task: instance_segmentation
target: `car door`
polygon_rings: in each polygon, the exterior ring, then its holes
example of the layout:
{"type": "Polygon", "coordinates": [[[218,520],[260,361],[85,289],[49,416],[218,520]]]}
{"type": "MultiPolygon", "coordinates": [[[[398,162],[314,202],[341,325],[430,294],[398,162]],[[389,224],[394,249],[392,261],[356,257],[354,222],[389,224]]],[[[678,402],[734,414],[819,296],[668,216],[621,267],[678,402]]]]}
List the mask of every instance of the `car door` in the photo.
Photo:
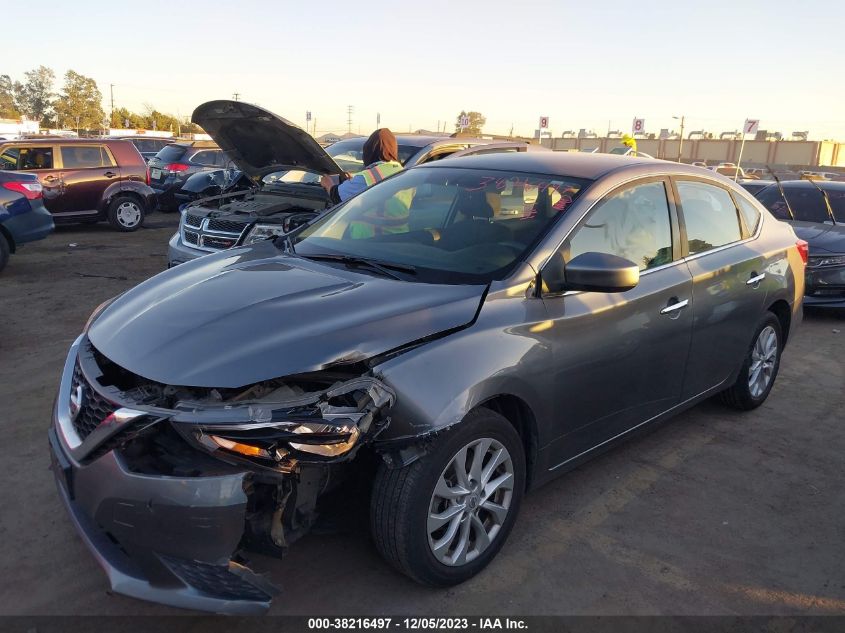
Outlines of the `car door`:
{"type": "Polygon", "coordinates": [[[14,144],[4,145],[0,151],[0,163],[4,169],[9,170],[25,171],[37,175],[42,186],[44,204],[51,214],[61,210],[61,203],[64,190],[59,170],[54,159],[55,149],[50,143],[35,145],[18,145],[14,144]]]}
{"type": "Polygon", "coordinates": [[[728,188],[714,182],[687,176],[673,178],[683,232],[685,261],[692,277],[693,334],[683,391],[683,399],[693,398],[723,383],[740,367],[763,309],[766,296],[767,265],[764,256],[753,247],[754,238],[739,212],[728,188]]]}
{"type": "Polygon", "coordinates": [[[74,144],[59,145],[61,161],[61,176],[64,187],[62,210],[69,215],[82,215],[96,212],[105,190],[111,183],[120,179],[120,171],[107,148],[97,144],[74,144]]]}
{"type": "Polygon", "coordinates": [[[552,444],[552,456],[560,464],[672,408],[679,402],[691,336],[691,279],[686,265],[680,258],[678,225],[668,180],[660,178],[638,180],[614,190],[595,205],[564,242],[555,256],[566,262],[585,252],[609,253],[636,262],[640,268],[640,281],[635,288],[622,293],[576,292],[542,296],[551,320],[546,333],[555,357],[555,393],[549,394],[569,431],[552,444]]]}

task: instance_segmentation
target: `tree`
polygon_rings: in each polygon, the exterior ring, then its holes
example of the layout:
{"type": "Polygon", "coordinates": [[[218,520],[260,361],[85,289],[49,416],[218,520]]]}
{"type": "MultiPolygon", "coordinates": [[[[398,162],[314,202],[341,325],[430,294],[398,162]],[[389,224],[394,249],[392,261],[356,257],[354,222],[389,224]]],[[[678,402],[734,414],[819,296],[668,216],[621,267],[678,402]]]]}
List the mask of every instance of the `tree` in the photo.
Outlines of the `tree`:
{"type": "Polygon", "coordinates": [[[65,81],[63,92],[55,103],[56,118],[59,125],[69,128],[95,129],[101,127],[105,115],[102,106],[102,95],[96,83],[93,79],[77,73],[69,69],[65,75],[65,81]]]}
{"type": "Polygon", "coordinates": [[[20,113],[16,107],[14,95],[14,86],[11,78],[7,75],[0,75],[0,118],[12,118],[16,119],[20,117],[20,113]]]}
{"type": "Polygon", "coordinates": [[[125,128],[136,129],[145,128],[145,121],[143,117],[136,113],[132,112],[125,108],[121,107],[114,110],[112,116],[111,123],[111,127],[116,128],[125,128]]]}
{"type": "Polygon", "coordinates": [[[467,112],[462,110],[456,120],[456,132],[462,132],[475,135],[480,134],[484,125],[486,124],[486,118],[481,113],[473,111],[467,112]],[[461,125],[461,120],[464,116],[468,117],[468,125],[462,128],[461,125]]]}
{"type": "Polygon", "coordinates": [[[55,95],[52,91],[55,75],[51,69],[42,65],[36,69],[25,72],[25,84],[16,84],[14,90],[17,101],[17,107],[23,115],[40,123],[50,118],[53,112],[53,102],[55,95]]]}

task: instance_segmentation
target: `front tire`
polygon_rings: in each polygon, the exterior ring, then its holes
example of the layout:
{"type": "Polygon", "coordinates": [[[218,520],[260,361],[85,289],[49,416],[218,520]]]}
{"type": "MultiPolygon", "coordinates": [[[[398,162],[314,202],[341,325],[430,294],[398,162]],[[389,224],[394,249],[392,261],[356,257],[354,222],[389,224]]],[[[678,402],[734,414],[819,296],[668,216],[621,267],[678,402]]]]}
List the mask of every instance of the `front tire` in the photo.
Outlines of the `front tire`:
{"type": "Polygon", "coordinates": [[[371,508],[371,528],[377,549],[392,566],[420,583],[437,586],[449,586],[465,581],[481,571],[495,556],[504,544],[516,520],[525,487],[525,459],[521,438],[506,418],[486,408],[479,408],[469,413],[462,422],[438,439],[432,450],[409,466],[395,469],[381,463],[373,490],[371,508]]]}
{"type": "Polygon", "coordinates": [[[740,410],[751,410],[761,405],[767,398],[773,386],[778,373],[783,345],[783,340],[780,322],[774,314],[768,312],[759,321],[740,372],[734,385],[719,395],[722,402],[733,408],[740,410]]]}
{"type": "Polygon", "coordinates": [[[111,225],[119,231],[126,232],[131,232],[136,230],[143,225],[145,217],[145,212],[143,204],[136,198],[132,196],[122,195],[116,197],[109,206],[108,215],[108,219],[111,225]]]}

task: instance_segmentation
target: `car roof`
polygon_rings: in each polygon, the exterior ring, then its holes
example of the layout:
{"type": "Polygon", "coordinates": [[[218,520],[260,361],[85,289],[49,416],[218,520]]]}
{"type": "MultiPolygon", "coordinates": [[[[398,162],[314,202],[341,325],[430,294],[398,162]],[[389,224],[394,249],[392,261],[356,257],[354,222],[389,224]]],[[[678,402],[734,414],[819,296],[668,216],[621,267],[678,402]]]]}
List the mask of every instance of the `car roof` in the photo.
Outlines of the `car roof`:
{"type": "Polygon", "coordinates": [[[724,178],[702,168],[658,159],[599,153],[573,152],[506,152],[467,156],[455,161],[429,163],[415,168],[424,169],[442,167],[469,169],[482,169],[525,172],[564,176],[594,180],[618,170],[629,168],[639,168],[642,172],[674,173],[724,178]]]}
{"type": "Polygon", "coordinates": [[[845,191],[845,182],[839,181],[822,181],[816,180],[814,181],[801,179],[803,180],[782,180],[781,185],[786,188],[795,189],[815,189],[817,184],[819,188],[826,190],[839,191],[845,191]]]}

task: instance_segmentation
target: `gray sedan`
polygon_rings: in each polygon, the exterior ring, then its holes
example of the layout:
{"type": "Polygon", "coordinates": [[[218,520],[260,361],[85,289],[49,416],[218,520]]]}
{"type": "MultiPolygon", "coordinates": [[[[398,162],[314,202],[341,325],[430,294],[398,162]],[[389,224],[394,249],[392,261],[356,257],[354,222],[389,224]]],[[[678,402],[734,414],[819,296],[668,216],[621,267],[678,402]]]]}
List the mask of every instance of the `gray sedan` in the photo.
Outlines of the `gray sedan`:
{"type": "Polygon", "coordinates": [[[378,550],[394,568],[425,584],[448,585],[468,580],[492,561],[514,525],[524,494],[640,430],[715,395],[736,409],[752,409],[765,401],[776,380],[783,349],[800,320],[807,245],[738,186],[714,172],[668,162],[620,156],[528,152],[468,157],[405,170],[286,236],[209,255],[160,274],[97,309],[67,357],[50,432],[52,461],[61,497],[116,592],[173,605],[234,613],[261,612],[275,590],[249,567],[248,551],[282,554],[325,512],[332,491],[362,480],[369,490],[371,527],[378,550]]]}

